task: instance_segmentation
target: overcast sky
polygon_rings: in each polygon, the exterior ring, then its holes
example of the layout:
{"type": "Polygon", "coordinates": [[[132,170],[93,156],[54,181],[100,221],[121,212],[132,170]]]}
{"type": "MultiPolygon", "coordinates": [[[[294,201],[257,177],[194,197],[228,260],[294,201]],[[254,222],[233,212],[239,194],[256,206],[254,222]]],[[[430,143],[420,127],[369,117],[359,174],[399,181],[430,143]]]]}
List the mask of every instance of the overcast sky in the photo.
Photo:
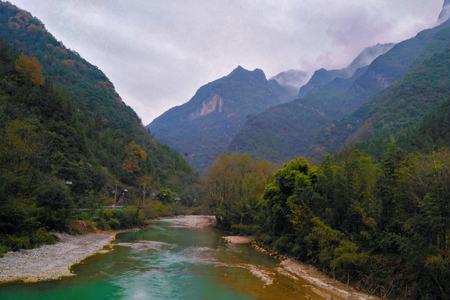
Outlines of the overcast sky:
{"type": "Polygon", "coordinates": [[[401,41],[434,24],[444,0],[125,0],[10,0],[15,4],[29,11],[44,22],[48,30],[59,40],[105,72],[125,102],[134,108],[146,124],[172,106],[181,104],[189,100],[200,86],[227,74],[239,64],[250,69],[261,68],[269,78],[282,70],[301,69],[311,72],[320,67],[333,68],[345,66],[365,47],[378,43],[401,41]]]}

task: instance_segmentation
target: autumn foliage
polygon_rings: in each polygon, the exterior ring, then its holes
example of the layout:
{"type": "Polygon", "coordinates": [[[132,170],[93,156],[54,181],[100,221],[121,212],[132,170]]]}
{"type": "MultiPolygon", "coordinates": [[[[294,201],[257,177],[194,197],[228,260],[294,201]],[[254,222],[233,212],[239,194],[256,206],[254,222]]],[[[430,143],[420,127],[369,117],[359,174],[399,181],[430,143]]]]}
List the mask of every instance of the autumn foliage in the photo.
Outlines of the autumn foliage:
{"type": "Polygon", "coordinates": [[[126,155],[122,166],[123,170],[128,173],[137,173],[140,169],[141,162],[146,161],[147,159],[147,154],[144,149],[133,141],[126,146],[125,156],[126,155]]]}
{"type": "Polygon", "coordinates": [[[15,64],[15,68],[20,74],[24,74],[25,76],[29,77],[32,83],[37,86],[41,86],[44,84],[44,80],[42,74],[42,67],[36,57],[29,57],[24,55],[20,55],[15,64]]]}

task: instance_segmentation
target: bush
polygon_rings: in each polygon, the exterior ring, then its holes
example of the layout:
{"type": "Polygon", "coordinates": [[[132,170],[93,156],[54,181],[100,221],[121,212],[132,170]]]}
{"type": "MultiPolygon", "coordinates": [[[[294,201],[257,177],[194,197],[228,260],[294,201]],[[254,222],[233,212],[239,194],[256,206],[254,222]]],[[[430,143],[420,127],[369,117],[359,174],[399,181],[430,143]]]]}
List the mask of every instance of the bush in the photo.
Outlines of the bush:
{"type": "Polygon", "coordinates": [[[39,228],[34,234],[31,239],[31,243],[34,245],[39,245],[53,243],[55,242],[56,238],[44,228],[39,228]]]}
{"type": "Polygon", "coordinates": [[[8,251],[8,247],[7,247],[4,245],[0,244],[0,257],[1,257],[8,251]]]}
{"type": "Polygon", "coordinates": [[[121,225],[120,221],[114,218],[111,218],[108,222],[109,227],[114,230],[120,229],[121,225]]]}

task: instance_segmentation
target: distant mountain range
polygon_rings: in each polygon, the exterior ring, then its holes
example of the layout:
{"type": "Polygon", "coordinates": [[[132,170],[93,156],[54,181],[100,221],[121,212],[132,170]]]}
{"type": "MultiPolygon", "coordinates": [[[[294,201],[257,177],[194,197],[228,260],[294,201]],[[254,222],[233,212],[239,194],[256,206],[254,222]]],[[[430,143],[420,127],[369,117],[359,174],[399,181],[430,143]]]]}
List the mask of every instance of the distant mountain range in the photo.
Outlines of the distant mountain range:
{"type": "MultiPolygon", "coordinates": [[[[168,111],[149,125],[150,131],[157,139],[179,151],[184,152],[193,166],[199,170],[204,170],[217,155],[226,152],[247,152],[258,158],[268,159],[277,162],[283,162],[300,155],[306,155],[317,159],[328,153],[333,153],[348,145],[356,143],[379,131],[379,122],[388,122],[381,116],[382,107],[389,107],[389,116],[395,116],[402,107],[392,107],[388,105],[398,99],[391,94],[397,92],[400,85],[411,85],[410,74],[418,74],[420,67],[435,56],[441,54],[450,47],[447,37],[449,29],[448,18],[449,1],[445,1],[437,27],[425,30],[408,40],[397,44],[380,44],[364,49],[346,68],[335,70],[320,69],[305,83],[308,74],[293,70],[278,74],[269,81],[261,76],[258,84],[248,76],[235,77],[232,71],[230,75],[204,87],[186,104],[168,111]],[[231,102],[234,110],[231,115],[222,112],[231,102]],[[214,107],[208,110],[208,117],[200,112],[206,107],[214,107]],[[297,89],[299,95],[287,102],[297,89]],[[201,122],[191,116],[201,115],[201,122]],[[230,81],[228,77],[233,77],[232,84],[223,84],[230,81]],[[219,91],[215,99],[212,90],[219,91]],[[211,87],[219,84],[220,89],[211,87]],[[232,93],[231,97],[222,96],[232,93]]],[[[389,119],[392,124],[386,132],[393,132],[401,126],[396,123],[410,124],[415,122],[438,104],[439,100],[428,108],[422,107],[417,99],[413,102],[425,112],[416,116],[410,113],[406,119],[389,119]]]]}
{"type": "MultiPolygon", "coordinates": [[[[378,99],[385,97],[383,91],[390,87],[403,78],[415,68],[434,55],[445,51],[450,45],[447,40],[448,20],[437,27],[420,32],[416,37],[395,45],[378,45],[379,51],[367,51],[383,54],[374,59],[360,61],[368,61],[373,60],[368,66],[357,69],[350,77],[343,75],[346,71],[340,70],[329,71],[323,70],[317,71],[308,83],[300,90],[300,98],[288,103],[273,107],[249,119],[230,145],[229,152],[248,152],[257,157],[283,162],[299,155],[305,155],[310,157],[319,158],[328,153],[335,153],[347,145],[356,143],[371,132],[368,125],[373,123],[365,120],[371,116],[373,122],[374,116],[368,113],[371,103],[377,103],[378,99]]],[[[444,11],[448,7],[444,4],[444,11]]]]}
{"type": "Polygon", "coordinates": [[[292,100],[292,93],[281,85],[275,80],[267,80],[263,71],[259,69],[250,71],[239,66],[228,75],[201,87],[187,103],[171,109],[153,121],[147,128],[155,138],[183,154],[197,170],[204,170],[218,155],[227,151],[228,145],[246,121],[248,116],[259,113],[272,106],[292,100]]]}

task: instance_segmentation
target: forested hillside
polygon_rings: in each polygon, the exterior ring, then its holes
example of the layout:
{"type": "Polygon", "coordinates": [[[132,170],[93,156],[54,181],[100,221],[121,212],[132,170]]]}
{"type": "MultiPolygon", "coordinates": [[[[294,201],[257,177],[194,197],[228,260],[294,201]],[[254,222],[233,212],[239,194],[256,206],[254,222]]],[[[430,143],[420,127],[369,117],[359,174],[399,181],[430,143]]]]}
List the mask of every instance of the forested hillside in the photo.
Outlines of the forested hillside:
{"type": "Polygon", "coordinates": [[[87,62],[75,52],[66,48],[49,33],[38,19],[32,17],[28,12],[21,10],[7,2],[0,2],[0,38],[13,47],[27,55],[36,57],[42,65],[42,74],[58,88],[63,89],[68,96],[72,98],[77,108],[92,118],[89,134],[96,146],[92,148],[93,153],[107,169],[116,176],[120,176],[122,160],[125,155],[125,150],[128,144],[133,141],[146,149],[148,153],[148,164],[153,165],[152,172],[153,179],[163,182],[171,182],[180,188],[186,180],[179,180],[181,176],[189,176],[190,170],[179,156],[149,137],[136,113],[124,103],[116,92],[113,85],[101,70],[87,62]]]}
{"type": "Polygon", "coordinates": [[[29,14],[8,3],[0,2],[1,65],[0,70],[0,171],[0,246],[9,249],[27,248],[50,239],[48,230],[67,230],[75,208],[84,208],[111,203],[117,185],[120,191],[127,189],[129,202],[141,197],[140,186],[144,185],[155,192],[162,188],[169,188],[175,191],[183,198],[189,198],[196,179],[188,165],[181,156],[152,139],[147,133],[134,111],[124,104],[105,75],[74,52],[67,49],[46,31],[43,24],[29,14]]]}

